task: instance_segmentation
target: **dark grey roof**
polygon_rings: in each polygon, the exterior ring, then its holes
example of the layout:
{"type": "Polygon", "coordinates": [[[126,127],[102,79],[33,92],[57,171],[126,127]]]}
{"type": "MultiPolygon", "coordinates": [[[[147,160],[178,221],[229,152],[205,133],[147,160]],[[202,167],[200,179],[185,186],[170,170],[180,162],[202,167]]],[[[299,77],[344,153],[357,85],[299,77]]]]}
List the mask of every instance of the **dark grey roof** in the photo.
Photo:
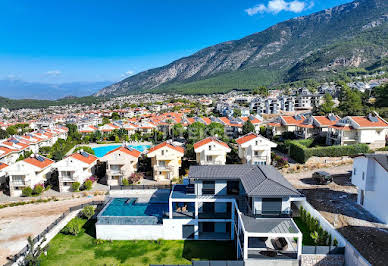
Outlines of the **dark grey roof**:
{"type": "Polygon", "coordinates": [[[268,197],[273,196],[301,196],[301,194],[285,179],[281,173],[271,166],[263,166],[243,164],[236,164],[232,165],[222,165],[200,166],[191,166],[188,177],[198,179],[213,180],[217,179],[226,180],[240,180],[246,192],[250,196],[264,196],[268,197]]]}
{"type": "Polygon", "coordinates": [[[250,217],[242,214],[242,218],[245,230],[249,232],[262,233],[277,233],[281,234],[288,233],[295,233],[295,234],[299,232],[298,228],[293,223],[291,218],[258,218],[250,217]]]}
{"type": "Polygon", "coordinates": [[[375,160],[387,171],[388,171],[388,154],[366,154],[365,156],[369,158],[373,158],[375,160]]]}

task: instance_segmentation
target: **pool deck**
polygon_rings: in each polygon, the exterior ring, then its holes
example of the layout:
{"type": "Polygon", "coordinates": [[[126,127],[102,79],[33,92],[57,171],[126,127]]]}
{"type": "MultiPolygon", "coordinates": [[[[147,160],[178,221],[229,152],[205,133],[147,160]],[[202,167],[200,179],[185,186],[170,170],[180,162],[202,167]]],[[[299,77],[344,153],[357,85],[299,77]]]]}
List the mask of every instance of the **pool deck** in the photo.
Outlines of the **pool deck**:
{"type": "MultiPolygon", "coordinates": [[[[108,146],[119,145],[123,145],[123,143],[121,142],[116,142],[118,143],[113,142],[111,143],[101,144],[93,143],[82,145],[79,146],[89,146],[90,148],[94,148],[108,146]]],[[[152,146],[153,144],[150,142],[129,142],[126,144],[131,145],[148,145],[152,146]]]]}

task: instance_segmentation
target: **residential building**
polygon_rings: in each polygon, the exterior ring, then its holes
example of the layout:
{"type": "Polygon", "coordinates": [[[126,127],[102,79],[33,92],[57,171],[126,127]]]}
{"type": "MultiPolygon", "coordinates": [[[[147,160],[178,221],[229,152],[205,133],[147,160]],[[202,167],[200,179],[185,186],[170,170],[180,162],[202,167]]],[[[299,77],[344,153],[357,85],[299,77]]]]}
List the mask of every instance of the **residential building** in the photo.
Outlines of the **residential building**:
{"type": "Polygon", "coordinates": [[[258,165],[256,164],[263,165],[271,165],[271,148],[277,147],[277,144],[273,142],[262,136],[255,133],[250,133],[237,139],[236,141],[238,145],[238,154],[241,159],[243,164],[258,165]]]}
{"type": "Polygon", "coordinates": [[[3,163],[0,162],[0,187],[4,184],[6,183],[6,169],[8,166],[7,164],[3,163]]]}
{"type": "Polygon", "coordinates": [[[167,141],[164,142],[152,147],[148,152],[146,157],[151,158],[151,164],[153,168],[153,176],[154,180],[160,181],[164,181],[171,180],[174,178],[179,178],[179,169],[181,166],[181,160],[184,154],[184,148],[179,146],[174,145],[167,141]]]}
{"type": "Polygon", "coordinates": [[[320,136],[324,136],[326,137],[329,126],[335,125],[340,119],[340,117],[336,115],[332,114],[327,115],[329,116],[310,116],[307,118],[301,123],[296,125],[296,131],[294,131],[295,135],[300,138],[305,139],[320,135],[320,136]]]}
{"type": "Polygon", "coordinates": [[[6,174],[9,179],[9,188],[10,196],[21,196],[23,188],[30,187],[32,188],[36,185],[45,183],[51,176],[53,169],[54,161],[42,156],[34,153],[31,157],[25,159],[17,162],[11,165],[6,168],[6,174]]]}
{"type": "Polygon", "coordinates": [[[388,154],[366,154],[355,158],[354,159],[352,177],[352,184],[356,186],[358,193],[357,202],[367,210],[382,221],[383,223],[388,224],[388,209],[385,203],[388,185],[388,154]]]}
{"type": "Polygon", "coordinates": [[[91,177],[95,174],[95,166],[97,162],[97,157],[81,150],[81,151],[74,153],[60,161],[55,164],[55,167],[58,173],[58,183],[60,192],[66,191],[70,191],[73,183],[77,182],[82,185],[85,181],[87,179],[91,177]]]}
{"type": "Polygon", "coordinates": [[[360,143],[364,143],[369,145],[371,149],[374,149],[384,147],[386,143],[386,138],[388,131],[388,123],[383,119],[376,113],[374,114],[370,114],[366,116],[348,116],[341,119],[334,125],[330,126],[327,135],[326,141],[328,145],[346,145],[360,143]]]}
{"type": "Polygon", "coordinates": [[[295,132],[297,129],[297,127],[300,123],[301,125],[306,118],[307,117],[297,114],[299,115],[289,116],[281,115],[273,122],[268,123],[267,132],[269,135],[273,136],[280,135],[285,132],[295,132]]]}
{"type": "Polygon", "coordinates": [[[137,150],[127,146],[121,146],[109,152],[101,158],[101,162],[106,162],[106,170],[107,184],[110,186],[118,185],[122,185],[122,180],[130,176],[137,171],[137,167],[138,159],[141,154],[141,152],[137,150]]]}
{"type": "Polygon", "coordinates": [[[224,165],[226,162],[226,156],[231,150],[229,146],[225,143],[214,137],[208,137],[194,144],[194,151],[196,154],[196,161],[198,165],[224,165]]]}

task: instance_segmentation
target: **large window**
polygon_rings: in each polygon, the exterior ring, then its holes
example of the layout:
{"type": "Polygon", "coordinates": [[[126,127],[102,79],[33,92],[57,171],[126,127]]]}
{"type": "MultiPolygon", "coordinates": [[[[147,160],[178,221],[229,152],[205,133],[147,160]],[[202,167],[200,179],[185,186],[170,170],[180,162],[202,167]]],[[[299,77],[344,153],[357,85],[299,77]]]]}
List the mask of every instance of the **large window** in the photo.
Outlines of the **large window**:
{"type": "Polygon", "coordinates": [[[239,192],[240,187],[239,185],[239,181],[227,181],[227,194],[232,195],[239,195],[240,190],[239,192]]]}
{"type": "Polygon", "coordinates": [[[282,198],[263,198],[262,201],[262,214],[265,215],[279,215],[281,214],[282,206],[282,198]]]}
{"type": "Polygon", "coordinates": [[[214,195],[215,193],[215,181],[203,181],[202,194],[205,195],[214,195]]]}

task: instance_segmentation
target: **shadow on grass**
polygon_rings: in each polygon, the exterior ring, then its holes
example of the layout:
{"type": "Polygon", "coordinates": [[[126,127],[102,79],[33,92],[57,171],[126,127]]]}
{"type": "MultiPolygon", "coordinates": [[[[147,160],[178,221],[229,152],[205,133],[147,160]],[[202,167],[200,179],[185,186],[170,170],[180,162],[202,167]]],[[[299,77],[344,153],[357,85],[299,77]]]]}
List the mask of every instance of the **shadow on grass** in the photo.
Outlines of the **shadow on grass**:
{"type": "Polygon", "coordinates": [[[84,224],[83,228],[85,231],[85,233],[94,238],[96,238],[95,222],[96,224],[97,220],[95,219],[90,219],[84,224]]]}
{"type": "Polygon", "coordinates": [[[196,260],[236,260],[236,255],[234,246],[233,241],[200,241],[196,240],[192,241],[188,240],[184,242],[184,246],[183,250],[182,257],[189,261],[196,260]]]}

